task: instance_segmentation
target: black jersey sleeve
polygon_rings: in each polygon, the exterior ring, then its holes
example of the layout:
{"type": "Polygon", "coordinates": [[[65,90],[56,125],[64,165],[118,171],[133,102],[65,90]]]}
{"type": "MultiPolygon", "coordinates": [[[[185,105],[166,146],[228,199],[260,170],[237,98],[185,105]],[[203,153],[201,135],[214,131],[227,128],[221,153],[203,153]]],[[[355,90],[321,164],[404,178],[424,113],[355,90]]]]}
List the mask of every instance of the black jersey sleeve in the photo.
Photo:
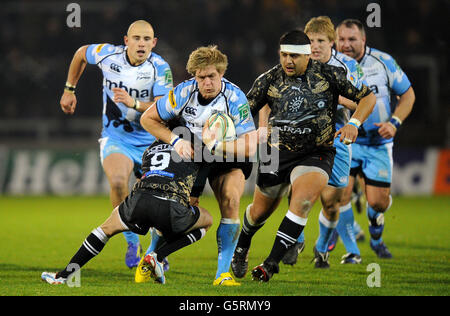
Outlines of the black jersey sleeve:
{"type": "Polygon", "coordinates": [[[327,71],[331,77],[331,81],[335,84],[337,92],[342,96],[347,98],[358,103],[362,98],[370,94],[370,89],[366,85],[362,84],[359,90],[352,82],[348,80],[347,76],[347,72],[344,68],[331,66],[327,66],[327,71]]]}
{"type": "Polygon", "coordinates": [[[266,105],[268,101],[267,97],[270,84],[273,77],[273,68],[265,73],[261,74],[255,81],[251,89],[247,94],[247,97],[253,118],[257,115],[260,109],[266,105]]]}

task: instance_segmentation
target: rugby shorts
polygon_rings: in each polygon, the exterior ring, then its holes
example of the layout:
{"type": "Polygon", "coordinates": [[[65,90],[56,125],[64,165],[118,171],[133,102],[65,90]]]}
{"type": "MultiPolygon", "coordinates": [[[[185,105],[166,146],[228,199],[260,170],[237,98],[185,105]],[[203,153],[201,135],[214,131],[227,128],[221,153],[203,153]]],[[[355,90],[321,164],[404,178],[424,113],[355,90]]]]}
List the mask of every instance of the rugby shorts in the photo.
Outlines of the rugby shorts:
{"type": "Polygon", "coordinates": [[[145,235],[151,227],[158,229],[164,235],[167,241],[183,233],[193,226],[198,220],[200,215],[200,211],[198,207],[191,206],[187,207],[176,201],[157,196],[153,192],[149,192],[144,190],[133,190],[119,206],[119,214],[122,221],[128,228],[131,231],[137,234],[145,235]]]}
{"type": "Polygon", "coordinates": [[[351,171],[350,175],[356,176],[358,172],[362,172],[363,175],[367,184],[380,187],[390,187],[392,179],[393,159],[392,151],[393,147],[393,143],[391,142],[380,145],[365,145],[354,143],[352,145],[352,154],[351,171]]]}
{"type": "Polygon", "coordinates": [[[334,146],[336,149],[336,154],[334,160],[331,176],[328,183],[331,186],[338,188],[345,188],[348,184],[348,180],[350,173],[352,154],[352,149],[351,145],[346,145],[341,142],[338,137],[334,141],[334,146]]]}
{"type": "MultiPolygon", "coordinates": [[[[262,191],[262,192],[269,188],[283,185],[287,187],[280,191],[284,191],[291,184],[291,173],[294,168],[301,166],[319,168],[330,177],[331,175],[336,151],[334,147],[321,148],[311,153],[306,154],[302,154],[294,152],[286,152],[284,151],[279,153],[279,162],[277,170],[273,172],[261,172],[262,165],[259,164],[256,184],[262,191]]],[[[277,196],[281,196],[281,194],[277,196]]]]}
{"type": "Polygon", "coordinates": [[[252,172],[253,166],[253,162],[214,162],[212,163],[203,163],[200,169],[193,187],[190,196],[193,197],[200,197],[205,187],[207,179],[211,183],[215,178],[222,175],[226,173],[232,169],[241,169],[244,175],[245,179],[249,178],[252,172]]]}
{"type": "Polygon", "coordinates": [[[142,176],[141,164],[142,166],[142,156],[149,145],[135,146],[131,145],[110,137],[103,137],[98,140],[100,147],[100,158],[102,165],[105,158],[111,154],[115,153],[119,153],[124,155],[128,157],[132,161],[134,165],[134,173],[137,179],[142,176]]]}

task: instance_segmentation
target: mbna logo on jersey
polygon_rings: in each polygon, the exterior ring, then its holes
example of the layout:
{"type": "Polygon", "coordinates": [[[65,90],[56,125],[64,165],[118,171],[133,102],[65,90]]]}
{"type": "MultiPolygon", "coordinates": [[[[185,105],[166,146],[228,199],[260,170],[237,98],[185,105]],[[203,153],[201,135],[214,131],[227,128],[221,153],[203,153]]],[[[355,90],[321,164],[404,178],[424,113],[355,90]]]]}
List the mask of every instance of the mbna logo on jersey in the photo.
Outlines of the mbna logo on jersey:
{"type": "Polygon", "coordinates": [[[121,71],[121,66],[114,63],[111,63],[110,65],[110,69],[114,71],[115,72],[120,73],[121,71]]]}

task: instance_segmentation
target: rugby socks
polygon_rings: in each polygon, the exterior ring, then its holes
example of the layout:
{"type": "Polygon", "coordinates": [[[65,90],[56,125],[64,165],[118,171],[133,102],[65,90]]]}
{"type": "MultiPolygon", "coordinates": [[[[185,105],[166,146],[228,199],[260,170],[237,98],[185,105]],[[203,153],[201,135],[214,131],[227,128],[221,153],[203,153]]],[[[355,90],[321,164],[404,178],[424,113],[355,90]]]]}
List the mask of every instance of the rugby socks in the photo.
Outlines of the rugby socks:
{"type": "Polygon", "coordinates": [[[161,233],[154,228],[152,228],[151,233],[151,243],[148,248],[145,254],[146,255],[150,254],[152,252],[156,251],[156,249],[160,248],[165,242],[165,240],[161,233]]]}
{"type": "Polygon", "coordinates": [[[302,232],[298,238],[297,241],[297,243],[303,243],[305,242],[304,231],[302,231],[302,232]]]}
{"type": "Polygon", "coordinates": [[[242,228],[237,245],[237,247],[244,248],[250,248],[251,242],[252,239],[254,235],[265,223],[265,221],[259,224],[255,224],[251,218],[250,215],[250,209],[252,205],[252,204],[248,205],[248,206],[244,215],[242,228]]]}
{"type": "Polygon", "coordinates": [[[136,234],[130,231],[124,231],[123,233],[127,242],[127,243],[131,243],[135,245],[138,244],[139,244],[139,236],[136,234]]]}
{"type": "Polygon", "coordinates": [[[265,262],[275,262],[278,264],[284,256],[287,251],[297,240],[299,236],[302,232],[307,222],[307,218],[300,217],[288,210],[286,215],[281,223],[277,232],[274,244],[272,248],[271,252],[265,262]]]}
{"type": "Polygon", "coordinates": [[[65,269],[57,273],[57,277],[68,278],[70,274],[74,273],[78,270],[94,257],[100,253],[109,239],[100,227],[98,227],[91,232],[89,236],[85,239],[83,243],[77,252],[73,257],[68,264],[65,269]]]}
{"type": "Polygon", "coordinates": [[[223,273],[229,272],[230,267],[232,258],[237,244],[239,233],[240,224],[240,220],[236,219],[222,218],[216,234],[216,238],[218,246],[218,266],[216,274],[216,280],[223,273]]]}
{"type": "Polygon", "coordinates": [[[163,246],[154,251],[157,255],[157,261],[162,262],[164,258],[168,256],[172,253],[178,250],[194,243],[198,241],[204,237],[206,233],[206,228],[200,228],[196,229],[169,243],[164,244],[163,246]]]}
{"type": "Polygon", "coordinates": [[[392,203],[392,198],[393,197],[389,196],[390,201],[388,206],[386,210],[383,212],[378,212],[373,209],[370,205],[367,205],[367,214],[369,221],[369,230],[371,237],[371,241],[370,241],[373,246],[376,246],[382,243],[383,241],[381,237],[384,229],[384,213],[391,207],[392,203]]]}
{"type": "Polygon", "coordinates": [[[336,228],[338,221],[330,221],[325,217],[323,213],[323,209],[322,209],[319,216],[319,237],[316,243],[316,248],[318,252],[322,253],[326,253],[328,250],[328,243],[335,228],[336,228]]]}
{"type": "Polygon", "coordinates": [[[353,227],[354,223],[354,217],[351,202],[346,205],[340,207],[340,211],[339,220],[336,229],[348,253],[357,254],[355,255],[360,255],[360,251],[357,245],[354,231],[353,227]]]}

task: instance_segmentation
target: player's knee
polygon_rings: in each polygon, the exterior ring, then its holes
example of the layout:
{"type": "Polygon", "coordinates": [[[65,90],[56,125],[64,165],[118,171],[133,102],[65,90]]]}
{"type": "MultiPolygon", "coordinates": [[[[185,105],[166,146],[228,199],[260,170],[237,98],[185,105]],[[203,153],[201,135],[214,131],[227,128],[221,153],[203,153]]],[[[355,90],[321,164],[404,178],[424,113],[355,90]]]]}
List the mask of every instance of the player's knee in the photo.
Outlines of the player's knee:
{"type": "Polygon", "coordinates": [[[380,200],[372,201],[368,201],[368,205],[374,210],[379,213],[383,213],[388,209],[389,205],[389,199],[385,199],[387,200],[380,200]]]}
{"type": "Polygon", "coordinates": [[[239,213],[240,199],[239,195],[234,192],[228,192],[224,194],[223,194],[220,200],[220,208],[223,216],[232,218],[237,213],[237,218],[239,213]]]}
{"type": "Polygon", "coordinates": [[[302,217],[307,218],[309,213],[312,208],[313,204],[310,199],[305,198],[299,199],[294,200],[294,197],[291,202],[291,206],[293,204],[297,206],[295,207],[290,206],[290,210],[298,215],[302,217]]]}
{"type": "Polygon", "coordinates": [[[325,200],[327,201],[322,201],[323,210],[328,214],[334,214],[338,212],[339,210],[339,201],[337,200],[325,200]]]}
{"type": "Polygon", "coordinates": [[[110,186],[112,191],[116,194],[122,196],[127,194],[128,190],[128,180],[126,177],[122,176],[114,176],[110,178],[110,186]]]}

